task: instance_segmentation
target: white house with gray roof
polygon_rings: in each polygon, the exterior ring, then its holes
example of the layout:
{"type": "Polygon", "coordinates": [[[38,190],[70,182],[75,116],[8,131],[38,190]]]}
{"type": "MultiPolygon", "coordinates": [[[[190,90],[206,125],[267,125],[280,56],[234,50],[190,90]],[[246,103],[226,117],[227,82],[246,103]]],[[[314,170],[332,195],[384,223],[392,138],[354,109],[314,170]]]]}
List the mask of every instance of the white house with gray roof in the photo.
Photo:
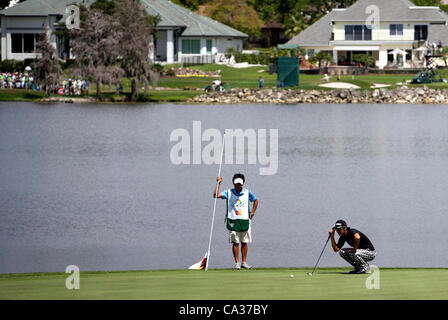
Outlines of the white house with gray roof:
{"type": "Polygon", "coordinates": [[[51,34],[50,41],[53,46],[57,48],[61,57],[64,50],[62,39],[58,39],[54,32],[60,28],[59,23],[63,22],[67,7],[74,3],[78,4],[83,3],[88,6],[95,0],[27,0],[4,10],[0,11],[1,31],[1,60],[22,60],[36,57],[35,51],[38,34],[42,34],[46,28],[51,34]]]}
{"type": "Polygon", "coordinates": [[[167,0],[141,0],[150,15],[160,15],[161,21],[157,27],[156,51],[154,55],[154,60],[169,63],[181,62],[185,59],[203,58],[207,59],[211,62],[220,54],[224,53],[226,49],[230,47],[241,51],[243,47],[243,40],[248,38],[248,35],[212,19],[200,15],[173,3],[167,0]]]}
{"type": "MultiPolygon", "coordinates": [[[[154,45],[155,50],[149,53],[153,60],[165,63],[172,63],[181,62],[186,59],[202,59],[202,61],[214,62],[214,59],[231,47],[241,51],[243,47],[243,40],[249,37],[246,34],[206,17],[200,15],[175,4],[168,0],[140,0],[150,15],[159,15],[161,20],[157,27],[157,37],[154,45]]],[[[46,28],[52,32],[50,41],[57,49],[61,57],[68,50],[64,46],[63,39],[59,39],[54,33],[60,28],[59,24],[65,20],[66,8],[71,4],[83,4],[88,6],[96,0],[27,0],[12,7],[0,11],[1,27],[1,59],[22,60],[28,58],[35,58],[35,48],[37,37],[46,28]]]]}
{"type": "Polygon", "coordinates": [[[394,67],[413,68],[423,66],[424,56],[428,49],[440,41],[443,46],[448,46],[448,15],[438,7],[427,7],[417,6],[407,0],[359,0],[351,6],[343,9],[334,9],[315,23],[288,42],[288,44],[297,44],[311,55],[317,52],[324,51],[332,54],[335,65],[352,65],[352,55],[359,53],[367,53],[375,57],[377,68],[394,67]]]}

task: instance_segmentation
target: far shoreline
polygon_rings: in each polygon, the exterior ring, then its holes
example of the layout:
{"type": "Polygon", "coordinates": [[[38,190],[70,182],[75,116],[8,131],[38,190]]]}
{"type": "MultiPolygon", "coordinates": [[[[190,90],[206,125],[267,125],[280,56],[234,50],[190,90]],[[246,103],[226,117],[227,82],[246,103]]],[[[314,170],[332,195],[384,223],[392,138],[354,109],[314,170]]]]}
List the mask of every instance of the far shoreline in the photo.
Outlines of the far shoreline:
{"type": "Polygon", "coordinates": [[[443,87],[437,88],[431,88],[425,85],[413,87],[403,86],[394,88],[352,89],[307,89],[291,89],[283,88],[261,89],[235,88],[222,92],[213,92],[207,93],[202,90],[176,90],[176,96],[171,96],[172,90],[158,91],[156,96],[152,93],[145,97],[140,95],[136,101],[130,101],[126,95],[105,95],[101,101],[92,96],[59,96],[53,95],[49,97],[43,92],[20,89],[0,89],[0,102],[23,102],[81,104],[91,105],[96,104],[127,104],[131,105],[150,104],[177,104],[204,105],[229,104],[233,105],[256,104],[274,104],[279,105],[286,104],[290,105],[295,104],[431,104],[448,105],[448,89],[443,87]],[[6,95],[1,94],[6,91],[6,95]]]}

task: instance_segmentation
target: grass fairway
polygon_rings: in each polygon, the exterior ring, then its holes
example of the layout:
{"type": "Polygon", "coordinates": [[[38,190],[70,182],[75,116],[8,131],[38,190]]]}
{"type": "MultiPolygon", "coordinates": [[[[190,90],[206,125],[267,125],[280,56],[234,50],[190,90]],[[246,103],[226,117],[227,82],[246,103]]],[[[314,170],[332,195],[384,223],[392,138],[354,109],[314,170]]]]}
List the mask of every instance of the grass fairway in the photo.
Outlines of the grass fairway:
{"type": "Polygon", "coordinates": [[[306,274],[311,269],[280,268],[282,269],[267,269],[247,270],[211,269],[207,271],[174,270],[158,271],[100,272],[80,272],[80,290],[66,290],[65,281],[68,274],[61,273],[0,275],[0,299],[109,299],[198,300],[259,300],[342,299],[448,299],[448,291],[446,287],[448,280],[448,269],[380,269],[380,289],[366,289],[366,280],[371,275],[347,275],[348,269],[327,268],[318,270],[312,277],[306,274]]]}
{"type": "Polygon", "coordinates": [[[0,101],[37,101],[47,97],[46,93],[44,92],[40,92],[31,90],[21,89],[0,89],[0,101]]]}

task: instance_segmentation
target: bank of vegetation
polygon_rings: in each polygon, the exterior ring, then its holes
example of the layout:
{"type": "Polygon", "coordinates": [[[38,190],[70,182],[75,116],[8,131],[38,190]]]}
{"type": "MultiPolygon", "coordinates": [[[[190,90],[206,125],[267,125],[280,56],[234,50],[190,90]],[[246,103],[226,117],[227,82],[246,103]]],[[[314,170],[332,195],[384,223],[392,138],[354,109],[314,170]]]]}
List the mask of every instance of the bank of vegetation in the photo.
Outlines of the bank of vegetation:
{"type": "MultiPolygon", "coordinates": [[[[45,98],[50,101],[82,101],[131,102],[183,102],[203,93],[204,88],[211,85],[213,81],[219,80],[229,88],[253,89],[258,87],[260,77],[264,78],[264,88],[275,88],[277,84],[276,73],[269,73],[269,65],[273,64],[278,56],[293,54],[287,50],[279,50],[275,48],[261,48],[259,55],[230,51],[226,53],[234,56],[237,63],[242,62],[261,66],[244,69],[237,69],[215,64],[196,66],[192,67],[199,72],[215,72],[218,76],[179,74],[180,65],[164,66],[151,63],[147,54],[151,47],[150,37],[154,36],[158,18],[148,15],[140,2],[131,0],[97,0],[93,6],[81,8],[81,30],[62,30],[71,42],[72,51],[76,59],[60,62],[57,54],[46,37],[41,37],[37,44],[37,51],[42,56],[39,60],[11,61],[1,61],[0,71],[22,72],[26,66],[33,66],[34,79],[41,91],[35,91],[20,89],[0,89],[0,101],[39,101],[45,98]],[[60,93],[61,81],[70,79],[84,79],[89,81],[87,93],[68,97],[60,93]]],[[[343,7],[353,4],[355,0],[324,1],[310,0],[305,1],[287,0],[250,1],[236,0],[173,0],[192,10],[200,10],[211,17],[247,33],[253,38],[259,36],[260,25],[249,30],[244,29],[246,24],[259,23],[280,22],[288,35],[292,37],[314,22],[327,12],[338,5],[343,7]],[[256,15],[254,19],[247,18],[256,15]]],[[[321,74],[301,74],[299,87],[291,89],[312,90],[322,90],[319,86],[327,81],[344,81],[370,91],[378,83],[388,85],[393,89],[410,81],[415,74],[383,74],[379,71],[372,75],[343,76],[339,79],[333,78],[325,80],[321,74]]],[[[332,57],[320,53],[313,56],[309,61],[317,67],[325,67],[332,57]]],[[[367,68],[373,64],[372,57],[361,54],[353,57],[361,67],[367,68]]],[[[446,9],[438,0],[415,0],[415,5],[438,5],[446,9]]],[[[446,87],[445,83],[427,84],[429,89],[446,87]]],[[[446,74],[440,78],[448,78],[446,74]]]]}

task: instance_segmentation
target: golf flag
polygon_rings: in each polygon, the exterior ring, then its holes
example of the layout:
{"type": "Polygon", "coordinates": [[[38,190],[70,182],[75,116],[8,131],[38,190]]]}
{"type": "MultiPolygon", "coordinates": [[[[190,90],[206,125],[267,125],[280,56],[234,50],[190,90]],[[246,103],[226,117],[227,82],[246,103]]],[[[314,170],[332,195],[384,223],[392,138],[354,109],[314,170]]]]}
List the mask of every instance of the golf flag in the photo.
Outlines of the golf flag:
{"type": "Polygon", "coordinates": [[[202,270],[206,268],[208,256],[208,254],[207,252],[204,256],[204,258],[200,261],[198,263],[194,264],[187,269],[194,270],[202,270]]]}

